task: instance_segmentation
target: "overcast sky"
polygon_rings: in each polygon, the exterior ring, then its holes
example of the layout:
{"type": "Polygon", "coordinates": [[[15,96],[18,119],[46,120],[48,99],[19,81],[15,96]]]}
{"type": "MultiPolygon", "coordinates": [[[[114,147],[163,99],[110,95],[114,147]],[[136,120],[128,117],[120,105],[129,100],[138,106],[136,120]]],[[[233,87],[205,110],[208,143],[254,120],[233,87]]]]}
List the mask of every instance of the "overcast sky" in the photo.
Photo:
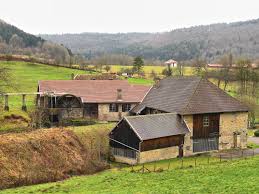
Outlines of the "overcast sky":
{"type": "Polygon", "coordinates": [[[111,33],[122,32],[157,32],[168,31],[173,29],[211,23],[240,21],[259,18],[259,0],[0,0],[0,18],[22,29],[27,32],[35,34],[44,33],[70,33],[93,32],[107,32],[111,33]]]}

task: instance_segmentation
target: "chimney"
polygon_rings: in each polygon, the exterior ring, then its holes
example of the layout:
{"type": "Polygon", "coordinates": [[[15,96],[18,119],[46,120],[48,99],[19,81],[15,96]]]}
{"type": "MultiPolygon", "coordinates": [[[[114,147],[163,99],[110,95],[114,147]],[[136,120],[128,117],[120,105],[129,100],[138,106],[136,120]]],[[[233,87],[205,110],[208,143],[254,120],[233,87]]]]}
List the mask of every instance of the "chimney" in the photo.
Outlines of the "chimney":
{"type": "Polygon", "coordinates": [[[117,89],[117,101],[122,101],[122,89],[117,89]]]}

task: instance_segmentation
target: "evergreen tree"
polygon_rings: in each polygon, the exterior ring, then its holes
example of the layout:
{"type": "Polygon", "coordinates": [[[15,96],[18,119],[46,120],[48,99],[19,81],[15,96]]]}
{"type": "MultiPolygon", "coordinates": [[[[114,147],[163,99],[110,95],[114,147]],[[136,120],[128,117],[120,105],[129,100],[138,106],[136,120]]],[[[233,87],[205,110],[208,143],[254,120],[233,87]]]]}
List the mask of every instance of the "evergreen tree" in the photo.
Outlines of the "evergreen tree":
{"type": "Polygon", "coordinates": [[[134,72],[138,73],[139,74],[140,74],[142,69],[144,65],[144,63],[143,59],[139,56],[135,58],[133,64],[133,68],[134,72]]]}

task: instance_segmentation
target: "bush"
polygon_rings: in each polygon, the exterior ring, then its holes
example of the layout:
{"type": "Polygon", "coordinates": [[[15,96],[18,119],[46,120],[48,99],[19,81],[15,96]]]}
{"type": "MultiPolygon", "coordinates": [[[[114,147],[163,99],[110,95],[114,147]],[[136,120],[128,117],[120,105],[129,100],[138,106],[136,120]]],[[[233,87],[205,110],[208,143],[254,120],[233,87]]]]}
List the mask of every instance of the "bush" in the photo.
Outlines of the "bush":
{"type": "Polygon", "coordinates": [[[96,121],[95,120],[83,119],[66,119],[62,120],[63,127],[64,126],[83,126],[92,125],[96,124],[96,121]]]}
{"type": "Polygon", "coordinates": [[[255,137],[259,137],[259,130],[256,130],[254,133],[255,137]]]}

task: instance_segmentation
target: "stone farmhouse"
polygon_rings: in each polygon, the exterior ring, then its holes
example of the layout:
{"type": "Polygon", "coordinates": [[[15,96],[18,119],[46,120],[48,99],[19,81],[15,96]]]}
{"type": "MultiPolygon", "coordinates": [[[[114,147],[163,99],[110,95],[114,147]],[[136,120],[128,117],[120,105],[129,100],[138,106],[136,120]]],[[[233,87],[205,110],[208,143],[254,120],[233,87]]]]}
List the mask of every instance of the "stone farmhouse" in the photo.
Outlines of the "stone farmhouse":
{"type": "Polygon", "coordinates": [[[50,117],[52,122],[58,122],[63,119],[74,118],[84,118],[97,119],[101,121],[118,121],[130,111],[136,104],[140,103],[151,88],[150,86],[134,85],[129,84],[127,80],[53,80],[47,81],[39,81],[38,88],[38,94],[37,101],[38,107],[49,110],[50,117]]]}
{"type": "Polygon", "coordinates": [[[143,101],[129,111],[132,116],[125,116],[109,134],[110,140],[111,151],[116,161],[132,164],[192,155],[204,152],[234,148],[245,148],[247,145],[247,136],[248,108],[240,102],[223,91],[208,80],[195,77],[181,77],[177,78],[167,78],[162,80],[154,86],[152,88],[145,97],[143,101]]]}

